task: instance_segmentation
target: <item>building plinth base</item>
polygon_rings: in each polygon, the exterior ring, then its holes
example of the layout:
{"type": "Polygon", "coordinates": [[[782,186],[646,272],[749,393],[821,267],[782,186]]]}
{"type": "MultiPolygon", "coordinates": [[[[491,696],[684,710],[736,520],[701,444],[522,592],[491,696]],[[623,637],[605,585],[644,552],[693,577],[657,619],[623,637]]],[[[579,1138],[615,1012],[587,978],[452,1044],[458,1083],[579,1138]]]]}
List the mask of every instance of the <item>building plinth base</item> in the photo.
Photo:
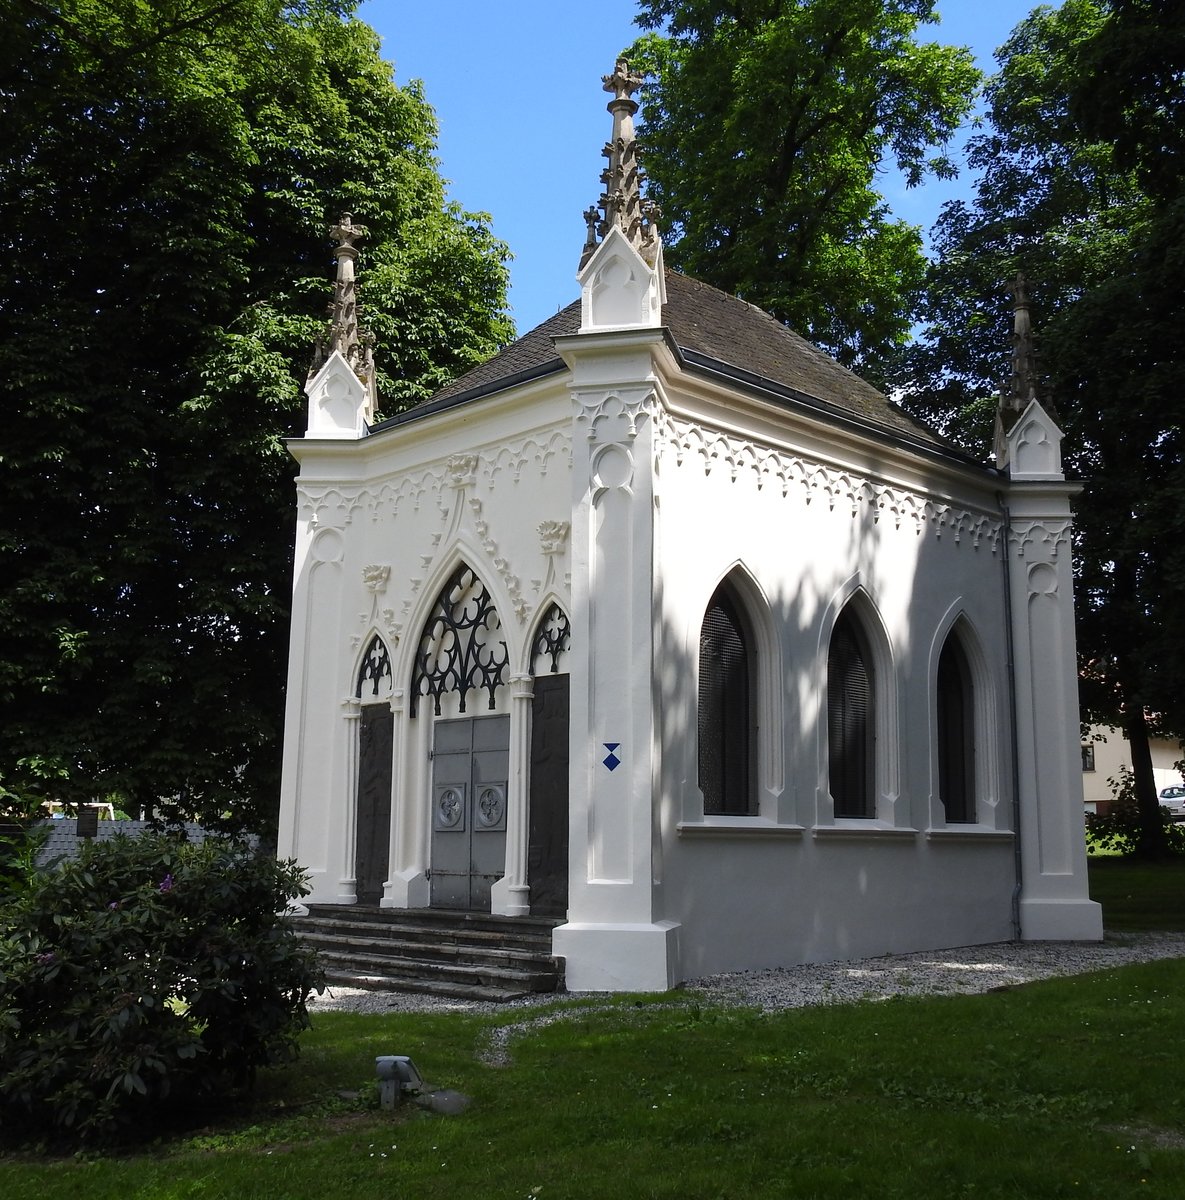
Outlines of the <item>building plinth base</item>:
{"type": "Polygon", "coordinates": [[[680,982],[678,922],[661,921],[651,924],[618,923],[614,924],[570,922],[555,929],[553,936],[553,953],[565,958],[565,981],[568,991],[616,992],[621,991],[655,992],[668,990],[680,982]]]}
{"type": "Polygon", "coordinates": [[[1098,903],[1087,899],[1061,900],[1022,900],[1020,906],[1021,939],[1027,941],[1098,941],[1103,939],[1102,909],[1098,903]]]}

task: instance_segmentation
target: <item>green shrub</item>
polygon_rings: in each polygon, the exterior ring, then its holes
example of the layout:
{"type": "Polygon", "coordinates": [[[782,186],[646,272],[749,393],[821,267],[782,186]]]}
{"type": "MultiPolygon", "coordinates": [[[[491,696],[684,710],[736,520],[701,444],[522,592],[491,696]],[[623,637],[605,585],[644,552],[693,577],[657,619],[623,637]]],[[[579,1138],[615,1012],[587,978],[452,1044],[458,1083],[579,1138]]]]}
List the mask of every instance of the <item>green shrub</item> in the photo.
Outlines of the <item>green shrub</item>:
{"type": "MultiPolygon", "coordinates": [[[[1141,839],[1141,823],[1133,775],[1128,767],[1120,765],[1118,776],[1107,779],[1114,798],[1105,814],[1086,814],[1087,841],[1091,846],[1123,854],[1132,854],[1137,850],[1141,839]]],[[[1161,809],[1167,849],[1176,854],[1185,854],[1185,826],[1174,822],[1167,810],[1161,809]]]]}
{"type": "Polygon", "coordinates": [[[295,863],[279,863],[239,842],[212,839],[196,846],[161,833],[86,844],[76,861],[34,876],[0,908],[0,1125],[88,1140],[142,1128],[184,1103],[227,1094],[250,1084],[258,1067],[295,1058],[297,1033],[308,1025],[306,999],[322,983],[311,954],[300,946],[281,914],[292,899],[307,892],[295,863]]]}

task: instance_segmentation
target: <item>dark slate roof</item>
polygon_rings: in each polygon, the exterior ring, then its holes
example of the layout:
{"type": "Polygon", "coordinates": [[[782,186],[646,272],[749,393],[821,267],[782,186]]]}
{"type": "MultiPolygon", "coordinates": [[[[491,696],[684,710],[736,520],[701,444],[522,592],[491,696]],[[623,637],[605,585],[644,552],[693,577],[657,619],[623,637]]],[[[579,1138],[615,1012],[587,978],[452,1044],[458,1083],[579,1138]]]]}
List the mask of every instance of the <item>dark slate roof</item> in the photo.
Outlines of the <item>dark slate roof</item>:
{"type": "MultiPolygon", "coordinates": [[[[708,285],[678,273],[668,272],[663,324],[686,366],[721,375],[780,398],[869,424],[928,447],[965,457],[950,443],[888,400],[884,395],[764,311],[708,285]]],[[[469,371],[408,412],[374,428],[381,429],[561,370],[563,364],[552,343],[555,337],[579,332],[581,307],[577,300],[502,350],[490,360],[469,371]]]]}

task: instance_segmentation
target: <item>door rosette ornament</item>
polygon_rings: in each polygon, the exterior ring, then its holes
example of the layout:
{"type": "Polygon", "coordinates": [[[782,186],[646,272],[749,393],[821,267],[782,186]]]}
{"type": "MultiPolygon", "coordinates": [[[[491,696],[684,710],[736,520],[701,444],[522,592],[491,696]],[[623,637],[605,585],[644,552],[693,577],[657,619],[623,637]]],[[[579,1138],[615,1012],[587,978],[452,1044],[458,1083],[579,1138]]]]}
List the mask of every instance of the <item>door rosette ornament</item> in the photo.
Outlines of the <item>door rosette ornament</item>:
{"type": "Polygon", "coordinates": [[[462,792],[457,787],[446,787],[439,792],[436,802],[436,820],[437,828],[443,830],[463,829],[463,820],[465,804],[462,792]]]}
{"type": "Polygon", "coordinates": [[[479,792],[476,808],[476,815],[479,826],[484,829],[498,829],[504,824],[506,813],[506,798],[504,789],[496,786],[486,786],[479,792]]]}

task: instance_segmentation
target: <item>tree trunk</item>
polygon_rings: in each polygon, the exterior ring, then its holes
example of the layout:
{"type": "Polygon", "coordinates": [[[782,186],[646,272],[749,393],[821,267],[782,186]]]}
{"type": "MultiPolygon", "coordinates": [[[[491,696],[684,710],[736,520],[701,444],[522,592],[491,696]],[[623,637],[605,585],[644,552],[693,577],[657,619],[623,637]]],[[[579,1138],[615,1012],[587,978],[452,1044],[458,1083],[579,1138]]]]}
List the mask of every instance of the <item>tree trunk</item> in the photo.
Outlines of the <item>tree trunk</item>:
{"type": "Polygon", "coordinates": [[[1140,830],[1135,853],[1142,858],[1152,859],[1167,857],[1169,853],[1153,769],[1146,716],[1142,706],[1137,702],[1132,704],[1125,715],[1124,730],[1130,749],[1140,830]]]}

